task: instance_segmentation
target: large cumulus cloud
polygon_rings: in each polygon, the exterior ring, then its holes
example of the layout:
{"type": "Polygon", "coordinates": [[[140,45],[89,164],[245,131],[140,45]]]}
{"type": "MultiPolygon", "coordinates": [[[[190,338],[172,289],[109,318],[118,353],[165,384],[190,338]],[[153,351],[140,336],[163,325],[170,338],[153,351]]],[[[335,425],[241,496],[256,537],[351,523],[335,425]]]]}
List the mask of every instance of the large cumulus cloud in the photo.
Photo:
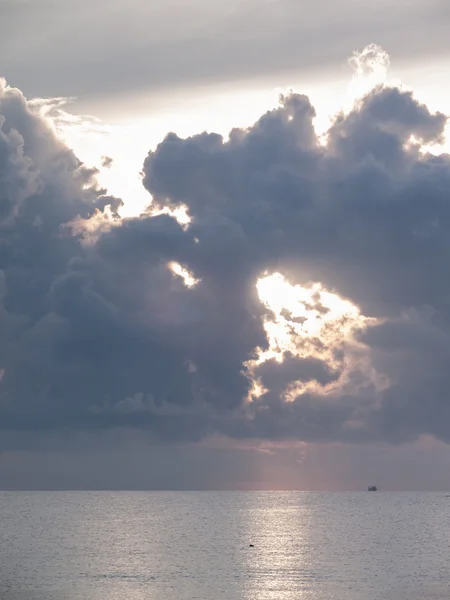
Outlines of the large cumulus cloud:
{"type": "MultiPolygon", "coordinates": [[[[382,86],[372,91],[348,114],[337,117],[328,133],[327,145],[320,145],[313,127],[314,109],[306,97],[292,93],[247,130],[233,130],[227,140],[206,132],[184,140],[170,133],[144,161],[144,184],[162,209],[185,205],[192,220],[187,228],[165,213],[120,220],[116,212],[120,202],[95,187],[95,172],[85,168],[54,135],[46,120],[35,114],[20,92],[2,85],[0,89],[0,276],[0,425],[4,431],[91,430],[122,427],[142,428],[163,439],[197,440],[215,433],[241,438],[293,438],[330,441],[388,440],[396,443],[429,433],[447,440],[449,420],[446,358],[449,346],[449,208],[450,158],[421,152],[421,146],[440,142],[446,122],[444,114],[432,114],[408,92],[382,86]],[[325,337],[302,338],[302,320],[285,310],[285,322],[292,328],[294,348],[284,350],[284,361],[254,362],[259,352],[269,348],[265,325],[276,317],[258,298],[255,283],[264,272],[282,272],[294,284],[309,285],[313,280],[353,301],[362,310],[357,332],[345,330],[345,321],[325,325],[325,337]],[[198,283],[190,288],[168,266],[176,262],[194,275],[198,283]],[[257,396],[251,390],[256,377],[263,389],[257,396]]],[[[318,318],[327,314],[318,291],[314,300],[318,318]]]]}

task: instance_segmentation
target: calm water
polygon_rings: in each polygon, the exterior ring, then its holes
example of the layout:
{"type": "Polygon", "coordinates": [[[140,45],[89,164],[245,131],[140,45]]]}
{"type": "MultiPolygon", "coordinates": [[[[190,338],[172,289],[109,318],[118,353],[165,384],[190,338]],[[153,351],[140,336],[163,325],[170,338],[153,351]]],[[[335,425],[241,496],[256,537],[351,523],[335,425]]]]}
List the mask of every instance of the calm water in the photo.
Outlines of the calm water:
{"type": "Polygon", "coordinates": [[[361,494],[200,492],[36,493],[0,493],[0,598],[24,600],[114,600],[118,599],[179,600],[419,600],[450,599],[450,497],[445,494],[387,493],[361,494]]]}

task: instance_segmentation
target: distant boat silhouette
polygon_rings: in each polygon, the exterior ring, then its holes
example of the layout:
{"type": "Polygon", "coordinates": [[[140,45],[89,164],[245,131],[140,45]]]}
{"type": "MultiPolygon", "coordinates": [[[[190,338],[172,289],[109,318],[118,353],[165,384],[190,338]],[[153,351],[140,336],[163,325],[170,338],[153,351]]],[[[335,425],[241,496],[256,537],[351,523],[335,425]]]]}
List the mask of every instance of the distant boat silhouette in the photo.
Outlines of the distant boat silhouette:
{"type": "Polygon", "coordinates": [[[377,491],[377,487],[375,486],[368,486],[368,490],[369,492],[373,492],[377,491]]]}

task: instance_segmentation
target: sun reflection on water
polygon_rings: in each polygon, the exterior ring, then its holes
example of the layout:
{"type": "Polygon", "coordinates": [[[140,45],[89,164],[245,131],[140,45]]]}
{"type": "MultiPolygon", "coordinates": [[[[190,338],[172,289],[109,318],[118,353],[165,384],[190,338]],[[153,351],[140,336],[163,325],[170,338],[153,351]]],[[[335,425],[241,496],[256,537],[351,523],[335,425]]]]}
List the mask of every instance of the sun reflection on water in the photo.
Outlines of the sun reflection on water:
{"type": "Polygon", "coordinates": [[[288,493],[271,494],[267,492],[252,495],[253,504],[246,513],[247,519],[245,526],[250,545],[245,553],[243,569],[247,574],[244,598],[248,600],[302,600],[313,598],[310,586],[314,576],[310,559],[312,540],[311,514],[308,505],[299,501],[302,494],[298,494],[299,502],[293,502],[294,496],[288,493]]]}

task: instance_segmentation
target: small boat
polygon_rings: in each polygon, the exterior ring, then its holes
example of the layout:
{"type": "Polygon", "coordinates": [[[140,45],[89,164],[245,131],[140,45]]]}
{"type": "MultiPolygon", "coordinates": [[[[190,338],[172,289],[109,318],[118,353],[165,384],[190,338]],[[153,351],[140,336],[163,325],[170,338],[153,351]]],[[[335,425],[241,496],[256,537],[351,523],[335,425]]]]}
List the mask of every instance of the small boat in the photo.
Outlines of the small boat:
{"type": "Polygon", "coordinates": [[[375,486],[368,486],[368,490],[369,492],[373,492],[377,491],[377,487],[375,486]]]}

